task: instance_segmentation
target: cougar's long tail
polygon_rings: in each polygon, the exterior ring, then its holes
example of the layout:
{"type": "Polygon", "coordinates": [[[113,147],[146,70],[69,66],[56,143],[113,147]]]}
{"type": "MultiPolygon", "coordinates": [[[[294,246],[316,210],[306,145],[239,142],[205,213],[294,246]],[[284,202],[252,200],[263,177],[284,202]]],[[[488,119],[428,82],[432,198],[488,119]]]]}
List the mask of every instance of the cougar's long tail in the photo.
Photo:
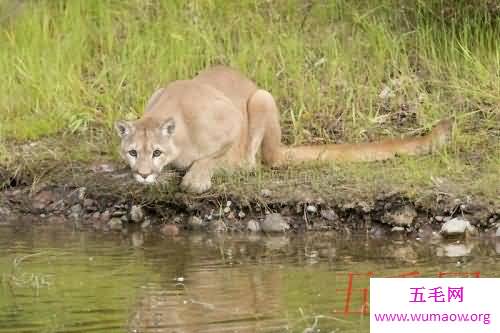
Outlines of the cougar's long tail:
{"type": "Polygon", "coordinates": [[[287,163],[318,160],[319,161],[375,161],[389,159],[399,155],[418,155],[430,153],[447,143],[450,137],[452,124],[450,119],[446,119],[439,122],[430,133],[424,136],[399,139],[394,139],[368,143],[350,144],[305,145],[292,147],[282,146],[279,158],[274,160],[272,164],[277,165],[287,163]]]}

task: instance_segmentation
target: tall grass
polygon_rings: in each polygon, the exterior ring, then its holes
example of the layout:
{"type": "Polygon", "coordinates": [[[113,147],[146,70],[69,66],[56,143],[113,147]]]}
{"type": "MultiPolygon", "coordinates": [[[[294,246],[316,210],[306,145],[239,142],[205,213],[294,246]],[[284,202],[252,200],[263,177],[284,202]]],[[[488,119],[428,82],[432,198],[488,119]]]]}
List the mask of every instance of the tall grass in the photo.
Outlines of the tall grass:
{"type": "Polygon", "coordinates": [[[179,78],[188,78],[212,64],[226,64],[238,68],[275,95],[280,106],[286,143],[359,141],[405,133],[414,134],[428,128],[441,117],[456,116],[456,135],[453,150],[457,155],[480,151],[498,160],[500,125],[500,6],[494,1],[441,0],[417,1],[406,0],[352,1],[240,1],[80,0],[60,1],[46,0],[30,1],[0,0],[0,74],[0,142],[20,142],[54,137],[61,144],[75,137],[82,143],[91,141],[106,154],[114,149],[112,122],[118,118],[137,118],[142,112],[144,103],[157,86],[179,78]],[[20,6],[12,15],[8,13],[18,2],[20,6]]]}

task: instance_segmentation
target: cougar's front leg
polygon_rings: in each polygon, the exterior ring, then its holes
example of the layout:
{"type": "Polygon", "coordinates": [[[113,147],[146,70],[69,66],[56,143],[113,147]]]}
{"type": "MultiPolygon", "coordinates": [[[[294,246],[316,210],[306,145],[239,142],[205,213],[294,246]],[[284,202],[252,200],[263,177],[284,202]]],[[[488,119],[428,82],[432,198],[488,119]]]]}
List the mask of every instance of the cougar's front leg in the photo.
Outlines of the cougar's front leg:
{"type": "Polygon", "coordinates": [[[201,159],[193,163],[183,178],[181,184],[182,189],[188,192],[194,193],[198,194],[206,191],[210,188],[212,184],[211,180],[215,167],[215,159],[211,157],[212,158],[201,159]]]}

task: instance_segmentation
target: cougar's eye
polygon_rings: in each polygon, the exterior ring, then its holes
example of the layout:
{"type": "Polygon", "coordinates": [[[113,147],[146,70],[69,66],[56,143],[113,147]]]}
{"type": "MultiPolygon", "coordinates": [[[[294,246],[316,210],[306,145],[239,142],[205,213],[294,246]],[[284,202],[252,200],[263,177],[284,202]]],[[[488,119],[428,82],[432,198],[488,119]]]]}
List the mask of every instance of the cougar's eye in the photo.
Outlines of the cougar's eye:
{"type": "Polygon", "coordinates": [[[128,154],[133,157],[137,157],[137,151],[135,150],[131,150],[127,152],[129,153],[128,154]]]}
{"type": "Polygon", "coordinates": [[[163,153],[159,150],[154,150],[153,153],[153,157],[158,157],[163,153]]]}

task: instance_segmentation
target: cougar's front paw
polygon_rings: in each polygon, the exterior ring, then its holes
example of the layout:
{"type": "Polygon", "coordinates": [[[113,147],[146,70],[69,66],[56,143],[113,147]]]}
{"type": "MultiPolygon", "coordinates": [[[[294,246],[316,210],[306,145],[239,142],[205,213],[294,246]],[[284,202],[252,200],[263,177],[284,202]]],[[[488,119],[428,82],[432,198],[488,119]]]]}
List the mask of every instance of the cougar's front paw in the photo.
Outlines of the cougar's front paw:
{"type": "Polygon", "coordinates": [[[211,185],[212,185],[211,181],[211,177],[202,173],[187,172],[183,178],[181,184],[182,189],[187,192],[199,194],[205,192],[210,189],[211,185]]]}

